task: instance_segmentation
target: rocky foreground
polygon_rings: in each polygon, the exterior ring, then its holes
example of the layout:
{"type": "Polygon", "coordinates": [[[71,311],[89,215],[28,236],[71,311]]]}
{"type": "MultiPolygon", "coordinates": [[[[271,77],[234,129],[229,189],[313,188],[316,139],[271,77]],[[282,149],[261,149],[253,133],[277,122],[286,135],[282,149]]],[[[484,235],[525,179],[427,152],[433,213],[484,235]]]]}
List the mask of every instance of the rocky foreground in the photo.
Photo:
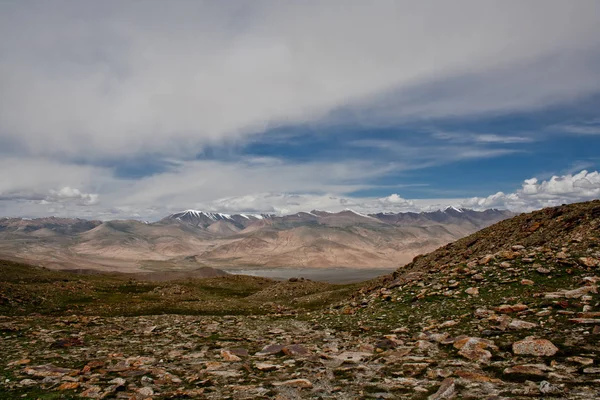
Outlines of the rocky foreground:
{"type": "MultiPolygon", "coordinates": [[[[319,308],[307,309],[279,299],[281,287],[302,296],[295,288],[306,287],[306,282],[298,281],[269,286],[259,293],[269,310],[261,315],[198,315],[110,316],[76,315],[49,316],[28,314],[0,317],[0,350],[1,398],[108,398],[141,399],[195,398],[213,399],[298,398],[510,399],[552,398],[561,399],[600,399],[600,201],[542,210],[505,221],[420,258],[388,277],[367,284],[347,299],[333,299],[319,308]]],[[[257,293],[248,296],[249,301],[257,301],[257,293]]]]}

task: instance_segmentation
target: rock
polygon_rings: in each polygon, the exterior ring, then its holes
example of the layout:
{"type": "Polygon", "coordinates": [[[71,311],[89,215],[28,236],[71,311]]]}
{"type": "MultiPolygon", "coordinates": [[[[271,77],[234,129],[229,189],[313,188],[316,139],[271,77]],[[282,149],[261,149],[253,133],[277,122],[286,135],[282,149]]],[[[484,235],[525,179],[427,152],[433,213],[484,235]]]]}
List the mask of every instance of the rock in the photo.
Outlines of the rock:
{"type": "Polygon", "coordinates": [[[98,399],[96,398],[101,398],[101,391],[102,391],[101,387],[100,387],[96,385],[91,385],[93,386],[88,387],[88,389],[84,391],[79,395],[82,397],[93,398],[98,399]]]}
{"type": "Polygon", "coordinates": [[[594,362],[594,360],[590,358],[584,357],[574,356],[572,357],[568,357],[567,360],[578,364],[585,365],[585,366],[592,365],[594,362]]]}
{"type": "Polygon", "coordinates": [[[511,329],[515,330],[528,329],[532,329],[537,327],[538,325],[535,323],[533,323],[516,319],[514,319],[509,323],[508,328],[511,329]]]}
{"type": "Polygon", "coordinates": [[[507,375],[519,375],[530,378],[535,378],[546,377],[546,373],[541,369],[534,365],[514,365],[516,366],[509,367],[504,369],[503,373],[507,375]]]}
{"type": "Polygon", "coordinates": [[[152,388],[148,387],[143,387],[138,389],[137,388],[137,393],[143,396],[153,396],[154,394],[154,392],[152,388]]]}
{"type": "Polygon", "coordinates": [[[235,355],[239,357],[248,357],[249,354],[247,349],[241,348],[233,348],[229,350],[231,354],[235,355]]]}
{"type": "Polygon", "coordinates": [[[368,357],[372,357],[372,353],[362,352],[355,352],[347,351],[349,352],[344,352],[338,355],[332,357],[334,358],[341,361],[346,362],[356,363],[362,361],[368,357]]]}
{"type": "Polygon", "coordinates": [[[118,387],[125,386],[126,382],[125,379],[121,378],[115,378],[108,382],[112,384],[113,384],[118,387]]]}
{"type": "Polygon", "coordinates": [[[25,386],[37,385],[38,383],[37,381],[30,379],[24,379],[19,382],[20,385],[25,386]]]}
{"type": "Polygon", "coordinates": [[[512,348],[514,354],[521,355],[546,356],[553,356],[559,349],[551,342],[549,340],[543,339],[526,338],[524,340],[513,343],[512,348]]]}
{"type": "Polygon", "coordinates": [[[495,311],[508,314],[509,313],[513,313],[523,311],[528,309],[528,306],[523,304],[518,304],[512,305],[504,304],[494,308],[495,311]]]}
{"type": "Polygon", "coordinates": [[[458,322],[454,320],[448,320],[439,325],[439,328],[445,328],[454,326],[458,324],[458,322]]]}
{"type": "Polygon", "coordinates": [[[80,382],[63,382],[58,388],[58,390],[62,391],[67,390],[73,390],[78,388],[80,384],[78,383],[80,382]]]}
{"type": "Polygon", "coordinates": [[[569,319],[569,321],[574,323],[581,324],[596,324],[596,325],[600,324],[600,319],[584,318],[572,318],[574,319],[569,319]]]}
{"type": "Polygon", "coordinates": [[[479,294],[479,288],[475,287],[469,287],[469,288],[465,290],[465,293],[472,296],[478,296],[479,294]]]}
{"type": "Polygon", "coordinates": [[[272,344],[274,345],[269,345],[264,347],[261,351],[256,353],[257,356],[278,355],[277,354],[283,353],[284,346],[276,344],[272,344]]]}
{"type": "Polygon", "coordinates": [[[591,257],[582,257],[578,259],[584,266],[589,267],[595,267],[599,265],[600,263],[600,261],[595,259],[591,257]]]}
{"type": "Polygon", "coordinates": [[[258,370],[265,371],[270,371],[275,370],[279,367],[278,366],[270,363],[256,363],[255,366],[258,370]]]}
{"type": "Polygon", "coordinates": [[[433,394],[428,397],[428,400],[438,400],[449,399],[453,398],[456,394],[455,380],[452,378],[446,378],[442,383],[438,390],[433,394]]]}
{"type": "Polygon", "coordinates": [[[522,245],[515,245],[511,246],[511,249],[514,251],[518,251],[523,250],[526,248],[522,245]]]}
{"type": "Polygon", "coordinates": [[[522,279],[520,283],[523,285],[530,286],[534,285],[535,282],[531,280],[527,279],[522,279]]]}
{"type": "Polygon", "coordinates": [[[481,265],[485,265],[489,264],[493,259],[494,261],[495,256],[490,254],[489,254],[485,256],[479,261],[480,266],[481,265]]]}
{"type": "Polygon", "coordinates": [[[486,350],[488,348],[498,350],[493,341],[474,337],[465,337],[454,341],[454,347],[459,350],[460,355],[472,361],[476,361],[482,363],[488,363],[491,359],[492,355],[490,351],[486,350]]]}
{"type": "Polygon", "coordinates": [[[388,338],[386,338],[379,340],[375,345],[375,349],[386,350],[391,349],[396,347],[396,343],[388,338]]]}
{"type": "Polygon", "coordinates": [[[474,311],[474,315],[476,318],[483,319],[488,318],[493,315],[495,314],[495,312],[491,310],[489,310],[485,308],[479,308],[474,311]]]}
{"type": "Polygon", "coordinates": [[[563,392],[563,390],[559,387],[555,385],[553,385],[549,382],[544,380],[545,381],[541,381],[539,385],[539,389],[542,394],[558,394],[563,392]]]}
{"type": "Polygon", "coordinates": [[[242,360],[240,357],[232,353],[231,351],[227,350],[222,350],[221,349],[220,354],[223,359],[224,360],[230,362],[237,362],[242,360]]]}
{"type": "Polygon", "coordinates": [[[563,293],[565,298],[579,298],[586,294],[591,293],[597,294],[597,286],[593,285],[589,285],[591,286],[584,286],[580,288],[572,290],[566,291],[563,293]]]}
{"type": "Polygon", "coordinates": [[[582,371],[586,374],[600,374],[600,368],[594,367],[589,367],[591,368],[586,368],[582,371]]]}
{"type": "Polygon", "coordinates": [[[57,367],[51,364],[46,365],[32,366],[24,369],[24,372],[28,375],[39,377],[61,377],[67,375],[76,374],[79,370],[57,367]]]}
{"type": "Polygon", "coordinates": [[[537,268],[536,271],[541,274],[548,274],[552,271],[550,269],[546,268],[540,266],[540,267],[537,268]]]}
{"type": "Polygon", "coordinates": [[[282,349],[283,353],[289,356],[307,356],[311,354],[311,352],[305,347],[301,345],[297,344],[294,344],[286,346],[282,349]]]}
{"type": "Polygon", "coordinates": [[[297,388],[311,388],[314,386],[313,385],[309,380],[305,379],[291,379],[293,380],[289,380],[281,382],[276,382],[272,384],[275,386],[285,386],[297,388]]]}

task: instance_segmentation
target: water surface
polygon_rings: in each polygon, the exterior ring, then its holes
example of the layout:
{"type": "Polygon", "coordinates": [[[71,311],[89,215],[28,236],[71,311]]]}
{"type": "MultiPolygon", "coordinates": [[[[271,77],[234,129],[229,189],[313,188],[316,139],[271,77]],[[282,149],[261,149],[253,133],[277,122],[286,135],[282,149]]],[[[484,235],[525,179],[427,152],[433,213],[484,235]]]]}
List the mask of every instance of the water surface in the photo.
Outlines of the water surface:
{"type": "Polygon", "coordinates": [[[395,270],[395,268],[378,268],[374,269],[362,268],[349,268],[338,267],[334,268],[281,268],[247,269],[222,269],[231,274],[256,276],[282,280],[288,279],[293,277],[309,279],[315,281],[320,281],[339,284],[365,281],[379,276],[389,274],[395,270]]]}

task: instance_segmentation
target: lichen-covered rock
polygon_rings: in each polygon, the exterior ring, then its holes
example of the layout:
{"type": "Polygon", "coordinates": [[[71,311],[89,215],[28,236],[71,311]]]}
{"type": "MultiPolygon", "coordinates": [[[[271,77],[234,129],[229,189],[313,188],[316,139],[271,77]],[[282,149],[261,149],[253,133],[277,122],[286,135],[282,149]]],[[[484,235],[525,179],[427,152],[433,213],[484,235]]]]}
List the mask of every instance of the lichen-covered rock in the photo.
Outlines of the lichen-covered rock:
{"type": "Polygon", "coordinates": [[[556,354],[559,350],[550,340],[544,339],[527,338],[523,340],[513,343],[512,348],[514,354],[521,355],[544,356],[552,356],[556,354]]]}

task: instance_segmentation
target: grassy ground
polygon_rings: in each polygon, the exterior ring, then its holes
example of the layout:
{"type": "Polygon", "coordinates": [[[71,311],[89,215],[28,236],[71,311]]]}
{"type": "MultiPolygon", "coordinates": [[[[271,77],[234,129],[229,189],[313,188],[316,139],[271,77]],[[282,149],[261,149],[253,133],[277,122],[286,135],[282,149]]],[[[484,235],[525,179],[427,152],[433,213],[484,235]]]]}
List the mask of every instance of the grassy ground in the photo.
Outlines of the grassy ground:
{"type": "Polygon", "coordinates": [[[117,274],[74,274],[0,260],[0,315],[25,315],[33,313],[48,315],[86,315],[125,316],[163,314],[224,315],[263,314],[279,310],[284,311],[294,309],[316,309],[347,296],[355,290],[359,285],[337,285],[307,281],[283,282],[257,277],[235,275],[208,279],[188,279],[180,281],[158,282],[139,281],[117,274]]]}

